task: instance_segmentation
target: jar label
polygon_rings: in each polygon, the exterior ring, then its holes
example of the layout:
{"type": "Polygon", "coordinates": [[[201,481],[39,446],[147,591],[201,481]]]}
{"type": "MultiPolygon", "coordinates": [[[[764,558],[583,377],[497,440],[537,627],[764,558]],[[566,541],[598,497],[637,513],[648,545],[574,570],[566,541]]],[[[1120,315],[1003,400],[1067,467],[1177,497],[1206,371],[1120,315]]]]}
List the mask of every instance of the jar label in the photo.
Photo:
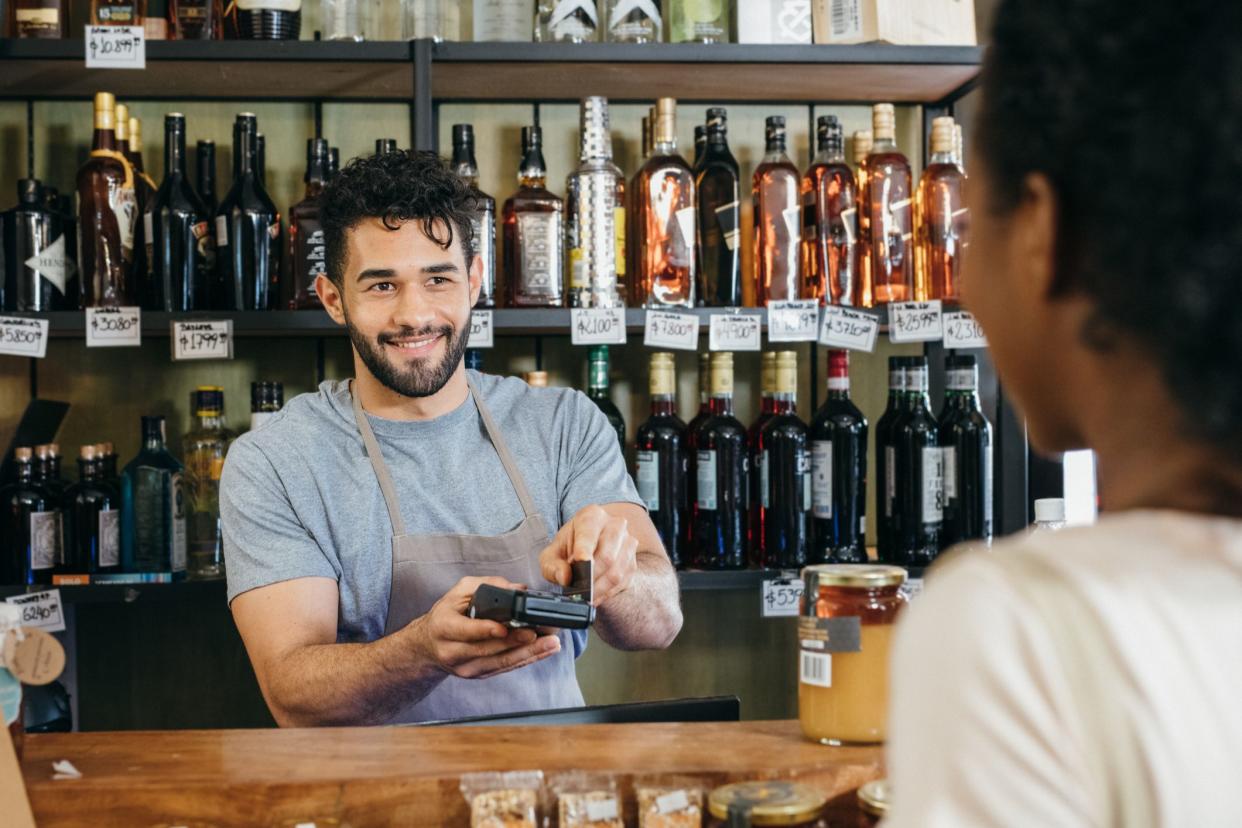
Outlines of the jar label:
{"type": "MultiPolygon", "coordinates": [[[[799,632],[800,646],[803,651],[834,653],[852,653],[861,652],[861,618],[856,616],[846,617],[821,618],[802,615],[799,619],[799,632]]],[[[814,595],[808,594],[807,601],[813,599],[814,595]]]]}
{"type": "Polygon", "coordinates": [[[658,512],[660,508],[659,493],[659,480],[658,453],[654,451],[641,451],[637,451],[637,477],[636,481],[639,494],[650,512],[658,512]]]}

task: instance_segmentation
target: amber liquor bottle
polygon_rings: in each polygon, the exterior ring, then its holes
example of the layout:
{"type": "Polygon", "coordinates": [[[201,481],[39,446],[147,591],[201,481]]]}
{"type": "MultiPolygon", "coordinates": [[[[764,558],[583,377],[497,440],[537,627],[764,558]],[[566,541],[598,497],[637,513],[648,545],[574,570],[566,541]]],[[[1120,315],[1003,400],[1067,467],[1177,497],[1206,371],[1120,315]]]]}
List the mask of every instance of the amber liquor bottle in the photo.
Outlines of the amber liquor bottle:
{"type": "Polygon", "coordinates": [[[91,25],[137,26],[141,28],[144,24],[144,9],[145,3],[141,0],[91,0],[90,5],[91,25]]]}
{"type": "Polygon", "coordinates": [[[856,202],[858,206],[857,219],[858,236],[856,240],[858,249],[857,262],[857,306],[868,307],[874,306],[874,292],[871,280],[872,276],[869,219],[865,206],[868,202],[867,188],[868,178],[867,159],[873,147],[873,135],[871,130],[854,131],[852,138],[853,144],[852,157],[855,167],[855,180],[857,185],[856,202]]]}
{"type": "Polygon", "coordinates": [[[652,153],[639,171],[635,199],[637,237],[634,248],[638,261],[632,291],[633,304],[649,307],[694,306],[697,273],[696,238],[696,187],[693,173],[684,158],[678,153],[675,132],[676,100],[662,97],[657,103],[653,132],[654,142],[652,153]]]}
{"type": "Polygon", "coordinates": [[[865,540],[866,484],[868,422],[850,398],[849,357],[847,350],[831,350],[829,355],[827,400],[815,415],[811,425],[812,485],[812,545],[810,555],[813,563],[865,563],[867,559],[865,540]]]}
{"type": "Polygon", "coordinates": [[[858,304],[857,192],[853,172],[845,161],[843,131],[838,119],[832,115],[819,117],[817,125],[817,153],[802,182],[803,215],[802,298],[818,298],[824,304],[852,306],[858,304]]]}
{"type": "Polygon", "coordinates": [[[867,201],[863,207],[867,215],[866,237],[871,258],[871,282],[876,304],[914,300],[913,220],[911,170],[908,160],[897,148],[895,141],[895,112],[892,104],[883,103],[873,106],[874,145],[867,159],[867,201]]]}
{"type": "Polygon", "coordinates": [[[931,158],[921,177],[916,199],[916,222],[917,266],[914,297],[920,301],[930,299],[959,300],[961,261],[967,222],[967,209],[961,204],[966,176],[956,157],[956,125],[952,117],[938,117],[933,120],[930,140],[931,158]]]}
{"type": "Polygon", "coordinates": [[[94,131],[90,156],[79,170],[76,179],[78,207],[78,260],[83,307],[132,305],[137,295],[133,274],[135,225],[139,218],[134,174],[130,163],[118,149],[116,128],[115,97],[109,93],[97,93],[94,103],[94,131]]]}
{"type": "Polygon", "coordinates": [[[455,124],[452,128],[453,151],[452,160],[454,171],[468,182],[474,191],[475,207],[473,215],[474,253],[482,262],[483,271],[479,296],[475,306],[482,308],[495,307],[499,298],[497,293],[495,237],[496,227],[495,199],[478,188],[479,173],[475,156],[475,142],[472,124],[455,124]]]}
{"type": "MultiPolygon", "coordinates": [[[[751,468],[758,471],[760,462],[760,431],[775,414],[776,351],[763,351],[761,355],[760,378],[760,408],[758,416],[747,431],[747,445],[751,468]]],[[[760,557],[760,542],[763,530],[763,514],[761,508],[762,495],[759,490],[760,480],[757,472],[751,476],[748,498],[748,546],[751,564],[759,565],[760,557]]]]}
{"type": "Polygon", "coordinates": [[[702,156],[696,164],[697,218],[698,222],[699,278],[698,302],[703,305],[717,307],[739,307],[742,303],[740,229],[740,198],[739,167],[727,144],[727,111],[722,108],[710,108],[708,112],[702,156]]]}
{"type": "Polygon", "coordinates": [[[136,188],[141,217],[141,224],[135,228],[135,256],[136,260],[135,271],[140,288],[148,281],[153,270],[153,209],[158,188],[145,170],[142,154],[142,139],[141,122],[137,117],[128,116],[128,142],[122,149],[134,170],[136,188]]]}
{"type": "Polygon", "coordinates": [[[220,39],[223,13],[220,0],[169,0],[168,17],[169,21],[168,40],[201,40],[220,39]]]}
{"type": "Polygon", "coordinates": [[[218,271],[218,310],[266,310],[272,307],[276,294],[280,253],[280,218],[274,204],[259,182],[254,164],[256,148],[257,120],[252,113],[241,113],[236,118],[233,131],[233,154],[235,177],[232,187],[221,202],[215,217],[218,271]]]}
{"type": "Polygon", "coordinates": [[[773,115],[766,120],[766,148],[764,157],[754,173],[752,181],[754,236],[754,261],[757,303],[764,307],[769,301],[799,299],[801,230],[801,176],[786,153],[785,118],[773,115]]]}
{"type": "Polygon", "coordinates": [[[68,8],[65,0],[11,0],[11,16],[8,21],[9,31],[14,38],[64,38],[68,36],[68,8]]]}
{"type": "Polygon", "coordinates": [[[564,207],[562,200],[546,189],[546,166],[542,152],[542,132],[538,126],[522,128],[523,159],[519,171],[519,189],[503,205],[503,243],[509,305],[517,307],[559,307],[565,304],[563,262],[564,207]]]}
{"type": "Polygon", "coordinates": [[[696,563],[704,568],[715,569],[744,568],[747,557],[747,505],[750,471],[745,428],[733,414],[733,372],[732,353],[716,352],[711,355],[709,417],[701,423],[691,437],[693,472],[696,481],[692,523],[696,563]]]}
{"type": "Polygon", "coordinates": [[[312,138],[307,141],[307,163],[304,181],[306,186],[303,199],[291,207],[289,213],[289,228],[284,277],[285,289],[289,292],[288,305],[291,309],[310,309],[322,307],[314,285],[319,275],[326,274],[326,259],[324,234],[319,220],[318,199],[325,186],[328,146],[323,138],[312,138]]]}
{"type": "Polygon", "coordinates": [[[676,568],[687,564],[689,509],[687,485],[688,462],[687,425],[677,417],[675,399],[675,366],[672,353],[658,352],[651,355],[649,383],[651,398],[651,416],[638,428],[636,436],[636,484],[671,561],[676,568]]]}
{"type": "Polygon", "coordinates": [[[193,189],[186,174],[185,143],[186,124],[184,116],[179,113],[165,115],[165,178],[156,194],[153,209],[153,237],[152,278],[147,282],[145,308],[169,311],[192,311],[209,309],[216,254],[211,227],[212,215],[193,189]]]}

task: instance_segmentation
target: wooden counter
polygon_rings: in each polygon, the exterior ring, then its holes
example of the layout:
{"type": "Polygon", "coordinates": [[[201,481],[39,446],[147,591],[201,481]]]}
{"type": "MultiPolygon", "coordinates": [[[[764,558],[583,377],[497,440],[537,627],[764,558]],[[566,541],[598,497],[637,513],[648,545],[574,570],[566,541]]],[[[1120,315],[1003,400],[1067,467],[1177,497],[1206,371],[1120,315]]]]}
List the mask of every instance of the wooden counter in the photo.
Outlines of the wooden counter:
{"type": "Polygon", "coordinates": [[[27,735],[22,766],[38,826],[151,826],[155,825],[274,826],[334,818],[353,828],[373,826],[468,826],[468,807],[458,789],[459,775],[474,771],[538,769],[548,772],[578,769],[613,772],[623,777],[627,814],[633,816],[631,781],[633,774],[670,773],[694,776],[708,788],[725,782],[757,778],[797,778],[836,798],[881,775],[880,747],[828,748],[804,741],[796,722],[745,722],[739,723],[572,726],[112,732],[27,735]],[[83,774],[83,779],[53,781],[52,761],[68,758],[83,774]]]}

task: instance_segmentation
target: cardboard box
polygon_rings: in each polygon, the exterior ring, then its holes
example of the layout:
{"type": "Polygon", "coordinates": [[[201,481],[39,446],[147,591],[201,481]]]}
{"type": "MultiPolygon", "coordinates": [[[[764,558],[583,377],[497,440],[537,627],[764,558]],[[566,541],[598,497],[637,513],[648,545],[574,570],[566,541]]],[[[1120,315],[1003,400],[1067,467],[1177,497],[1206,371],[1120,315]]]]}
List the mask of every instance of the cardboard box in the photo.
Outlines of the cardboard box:
{"type": "Polygon", "coordinates": [[[812,40],[812,0],[742,0],[737,5],[737,22],[738,43],[787,44],[810,44],[812,40]]]}
{"type": "Polygon", "coordinates": [[[974,0],[814,0],[814,38],[816,43],[841,45],[877,41],[905,45],[977,45],[974,0]]]}

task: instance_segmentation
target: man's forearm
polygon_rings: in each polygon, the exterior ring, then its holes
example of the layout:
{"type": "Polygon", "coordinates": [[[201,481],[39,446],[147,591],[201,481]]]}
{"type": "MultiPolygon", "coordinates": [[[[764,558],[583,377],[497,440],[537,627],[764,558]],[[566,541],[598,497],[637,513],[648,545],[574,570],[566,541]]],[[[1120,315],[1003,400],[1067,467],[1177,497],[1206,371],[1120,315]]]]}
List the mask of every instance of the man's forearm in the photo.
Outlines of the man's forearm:
{"type": "Polygon", "coordinates": [[[675,570],[663,554],[641,551],[636,555],[637,571],[629,588],[614,596],[599,608],[595,629],[603,640],[615,648],[624,650],[663,649],[672,643],[682,626],[679,587],[675,570]]]}

